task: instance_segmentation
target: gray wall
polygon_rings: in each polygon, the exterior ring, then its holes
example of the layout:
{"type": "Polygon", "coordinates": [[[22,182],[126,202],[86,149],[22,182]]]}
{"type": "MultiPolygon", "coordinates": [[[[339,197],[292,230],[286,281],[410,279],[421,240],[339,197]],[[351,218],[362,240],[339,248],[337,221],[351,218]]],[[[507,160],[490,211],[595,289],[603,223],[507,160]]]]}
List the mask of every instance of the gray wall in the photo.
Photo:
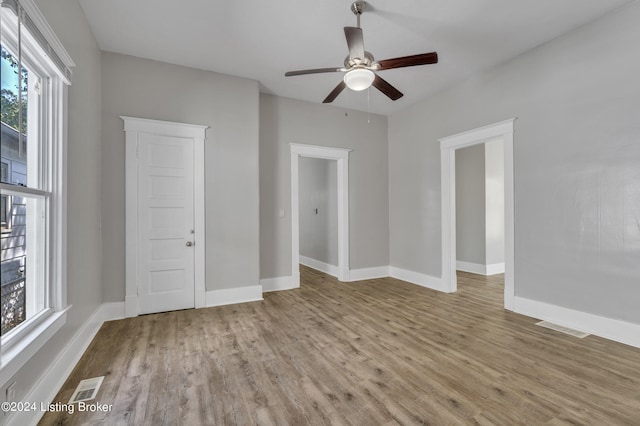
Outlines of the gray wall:
{"type": "Polygon", "coordinates": [[[337,161],[322,159],[301,157],[299,161],[299,211],[300,255],[334,266],[338,266],[338,255],[337,220],[338,215],[337,204],[337,161]]]}
{"type": "Polygon", "coordinates": [[[457,260],[471,263],[484,265],[486,261],[486,215],[485,166],[485,144],[481,144],[456,150],[455,154],[456,186],[456,250],[457,260]]]}
{"type": "Polygon", "coordinates": [[[505,226],[504,177],[504,145],[502,139],[487,142],[484,144],[485,158],[485,201],[486,235],[486,256],[485,261],[487,265],[501,264],[505,262],[504,252],[505,244],[505,226]]]}
{"type": "Polygon", "coordinates": [[[504,151],[502,139],[500,139],[456,150],[456,250],[457,260],[482,265],[490,265],[504,263],[505,226],[504,217],[504,151]]]}
{"type": "Polygon", "coordinates": [[[435,276],[441,276],[440,205],[440,149],[436,139],[517,116],[515,138],[515,291],[517,296],[640,324],[640,227],[637,222],[640,215],[640,83],[640,55],[630,54],[630,40],[640,40],[640,3],[636,3],[540,47],[497,68],[477,76],[389,117],[390,233],[391,265],[435,276]]]}
{"type": "Polygon", "coordinates": [[[121,115],[170,121],[208,125],[205,144],[206,226],[206,289],[213,290],[259,284],[259,235],[258,128],[259,116],[258,83],[250,80],[117,54],[103,52],[102,57],[102,142],[103,296],[105,302],[124,300],[125,290],[125,138],[121,115]]]}
{"type": "MultiPolygon", "coordinates": [[[[25,394],[42,376],[50,364],[94,311],[101,302],[100,272],[101,268],[100,213],[100,55],[96,42],[80,7],[75,0],[46,1],[36,0],[37,5],[75,62],[73,83],[68,92],[68,149],[67,153],[68,181],[67,195],[68,199],[68,253],[67,276],[68,303],[73,305],[67,316],[67,323],[9,382],[16,381],[16,401],[24,400],[25,394]]],[[[0,393],[4,396],[6,387],[2,386],[0,393]]]]}
{"type": "Polygon", "coordinates": [[[350,172],[349,180],[350,200],[350,269],[384,266],[389,265],[388,199],[387,117],[371,114],[367,120],[368,114],[325,105],[260,94],[260,239],[261,255],[260,264],[261,278],[291,276],[290,166],[290,142],[352,149],[349,162],[350,172]],[[280,209],[285,210],[285,218],[279,218],[280,209]]]}

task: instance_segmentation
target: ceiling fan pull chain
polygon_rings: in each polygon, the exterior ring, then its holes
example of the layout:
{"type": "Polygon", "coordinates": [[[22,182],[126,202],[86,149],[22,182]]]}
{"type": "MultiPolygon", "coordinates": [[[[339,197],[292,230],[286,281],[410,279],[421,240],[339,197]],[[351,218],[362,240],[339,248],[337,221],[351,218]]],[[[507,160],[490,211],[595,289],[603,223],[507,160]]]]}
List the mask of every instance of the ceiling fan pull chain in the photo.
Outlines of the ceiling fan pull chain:
{"type": "Polygon", "coordinates": [[[370,86],[367,90],[367,123],[370,124],[370,86]]]}

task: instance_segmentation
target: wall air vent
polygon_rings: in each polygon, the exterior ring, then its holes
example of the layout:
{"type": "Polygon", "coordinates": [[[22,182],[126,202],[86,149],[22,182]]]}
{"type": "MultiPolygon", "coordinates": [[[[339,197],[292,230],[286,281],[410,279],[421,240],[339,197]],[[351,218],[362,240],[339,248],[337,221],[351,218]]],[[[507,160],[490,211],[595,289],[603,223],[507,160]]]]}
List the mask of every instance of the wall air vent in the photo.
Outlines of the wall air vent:
{"type": "Polygon", "coordinates": [[[573,329],[553,323],[546,321],[539,321],[536,325],[557,331],[566,334],[579,338],[583,338],[588,336],[591,334],[573,329]]]}
{"type": "Polygon", "coordinates": [[[84,401],[93,400],[96,396],[101,385],[104,379],[104,375],[99,377],[82,380],[78,385],[73,394],[69,402],[70,405],[77,402],[84,401]]]}

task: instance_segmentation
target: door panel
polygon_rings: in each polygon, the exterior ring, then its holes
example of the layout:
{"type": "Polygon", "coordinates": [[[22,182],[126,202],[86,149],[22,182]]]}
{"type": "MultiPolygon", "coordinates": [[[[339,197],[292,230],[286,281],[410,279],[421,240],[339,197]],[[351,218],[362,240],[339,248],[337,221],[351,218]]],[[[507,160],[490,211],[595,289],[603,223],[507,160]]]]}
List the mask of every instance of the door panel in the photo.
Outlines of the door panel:
{"type": "Polygon", "coordinates": [[[190,308],[194,308],[194,245],[188,246],[187,242],[193,242],[194,218],[193,139],[153,135],[141,133],[138,140],[138,224],[139,270],[138,297],[140,314],[190,308]]]}

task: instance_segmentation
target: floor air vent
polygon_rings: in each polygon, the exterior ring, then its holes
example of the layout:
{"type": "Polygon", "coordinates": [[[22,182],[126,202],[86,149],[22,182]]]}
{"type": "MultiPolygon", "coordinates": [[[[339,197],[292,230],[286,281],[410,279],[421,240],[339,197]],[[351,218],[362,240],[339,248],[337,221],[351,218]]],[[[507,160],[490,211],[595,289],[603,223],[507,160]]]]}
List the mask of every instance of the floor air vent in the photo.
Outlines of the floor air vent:
{"type": "Polygon", "coordinates": [[[579,338],[583,338],[589,336],[590,334],[553,323],[546,321],[541,321],[535,324],[544,327],[550,329],[579,338]]]}
{"type": "Polygon", "coordinates": [[[99,389],[104,379],[104,376],[94,378],[82,380],[77,387],[74,392],[69,402],[70,405],[77,402],[84,401],[93,400],[96,396],[99,389]]]}

